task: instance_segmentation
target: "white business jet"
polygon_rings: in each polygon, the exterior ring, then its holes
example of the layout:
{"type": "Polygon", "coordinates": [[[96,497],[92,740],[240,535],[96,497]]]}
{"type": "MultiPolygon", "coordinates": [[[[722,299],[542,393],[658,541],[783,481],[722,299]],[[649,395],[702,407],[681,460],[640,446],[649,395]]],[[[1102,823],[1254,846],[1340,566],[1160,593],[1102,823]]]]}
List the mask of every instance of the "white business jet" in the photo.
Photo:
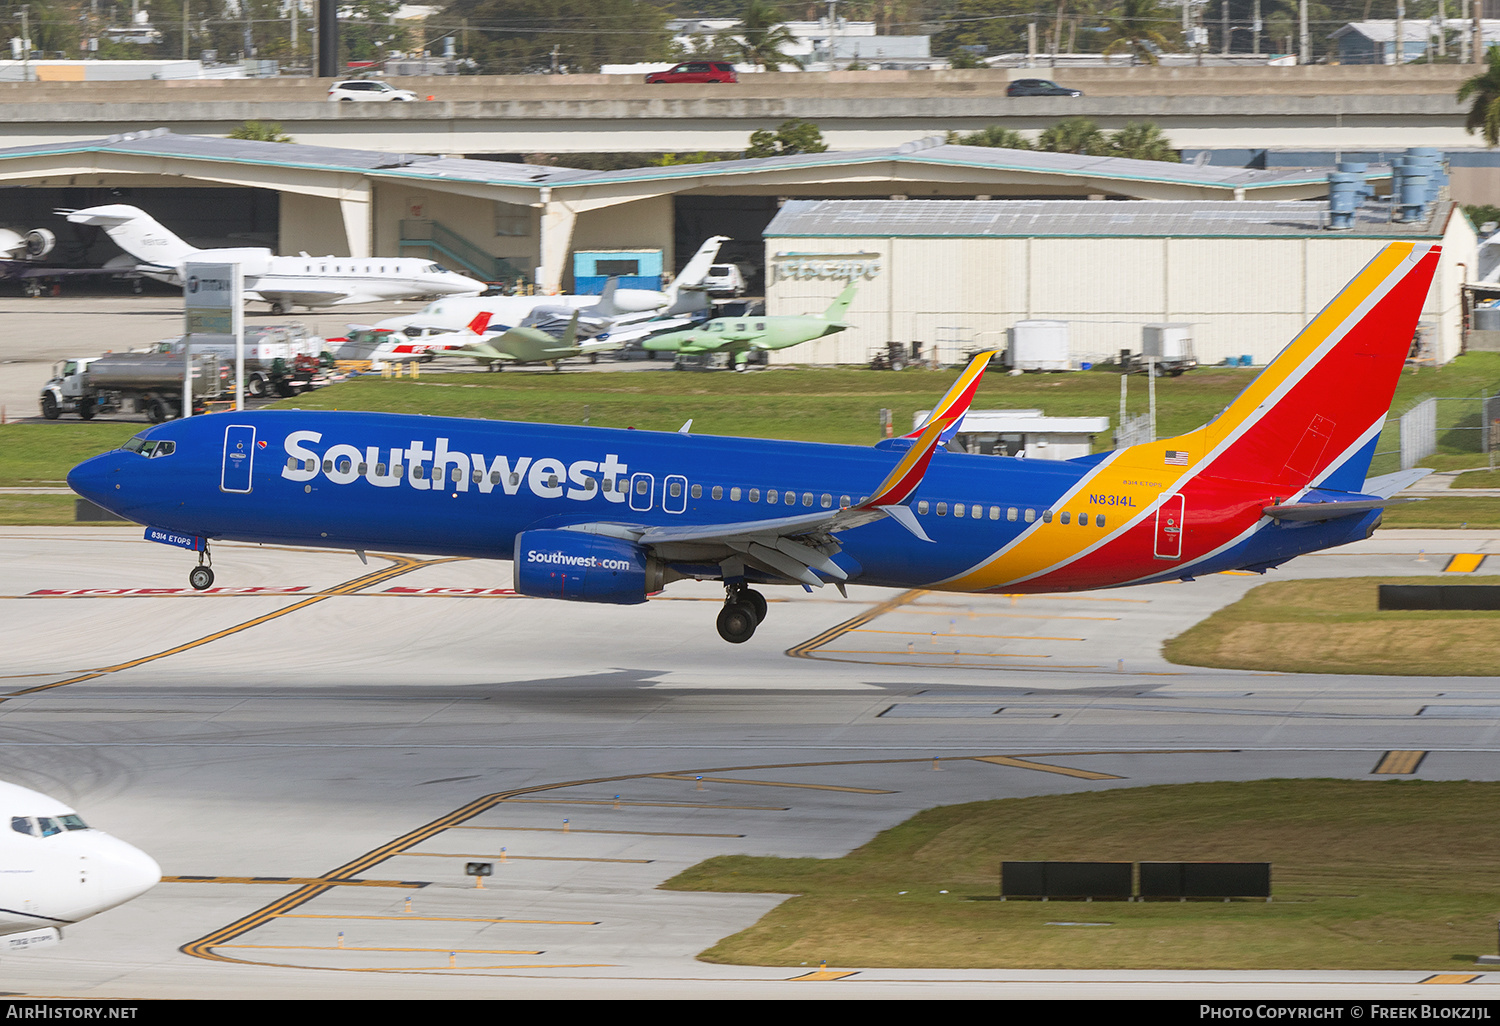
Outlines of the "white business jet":
{"type": "Polygon", "coordinates": [[[87,825],[73,809],[53,798],[14,784],[0,782],[0,953],[54,945],[60,941],[62,928],[131,900],[153,887],[162,877],[158,864],[149,856],[121,840],[87,825]]]}
{"type": "Polygon", "coordinates": [[[313,308],[462,295],[479,295],[486,285],[421,258],[277,256],[264,247],[199,249],[184,242],[139,208],[119,203],[76,210],[59,210],[72,223],[101,227],[128,256],[106,264],[122,272],[134,271],[166,283],[181,286],[184,280],[183,265],[188,262],[239,263],[244,274],[246,298],[270,303],[273,313],[283,314],[295,307],[313,308]]]}

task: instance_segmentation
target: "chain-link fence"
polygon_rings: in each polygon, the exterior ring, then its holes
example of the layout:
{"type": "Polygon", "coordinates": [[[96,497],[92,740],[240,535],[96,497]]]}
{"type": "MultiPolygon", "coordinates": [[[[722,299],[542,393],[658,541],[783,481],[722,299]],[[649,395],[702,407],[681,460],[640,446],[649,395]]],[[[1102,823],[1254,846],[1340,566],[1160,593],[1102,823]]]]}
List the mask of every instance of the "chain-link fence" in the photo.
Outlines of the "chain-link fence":
{"type": "Polygon", "coordinates": [[[1370,472],[1372,476],[1412,468],[1434,454],[1456,455],[1500,452],[1500,395],[1475,397],[1426,397],[1416,402],[1398,417],[1389,417],[1377,443],[1376,452],[1370,472]]]}

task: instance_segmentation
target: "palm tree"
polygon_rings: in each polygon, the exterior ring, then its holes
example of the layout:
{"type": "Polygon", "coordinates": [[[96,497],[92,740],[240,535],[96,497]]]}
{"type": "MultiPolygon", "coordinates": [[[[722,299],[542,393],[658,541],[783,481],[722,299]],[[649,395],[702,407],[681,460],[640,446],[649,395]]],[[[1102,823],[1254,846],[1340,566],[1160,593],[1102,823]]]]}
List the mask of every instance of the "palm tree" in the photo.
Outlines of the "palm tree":
{"type": "Polygon", "coordinates": [[[1464,82],[1457,91],[1457,99],[1461,102],[1473,96],[1473,101],[1465,123],[1467,132],[1471,134],[1482,131],[1486,144],[1492,147],[1500,145],[1500,48],[1492,47],[1487,50],[1487,68],[1485,72],[1464,82]]]}
{"type": "Polygon", "coordinates": [[[999,125],[990,125],[978,132],[961,135],[955,132],[949,132],[947,141],[952,144],[1000,148],[1010,148],[1028,150],[1033,148],[1031,141],[1016,131],[999,125]]]}
{"type": "Polygon", "coordinates": [[[766,0],[751,0],[741,20],[740,35],[743,41],[739,45],[745,61],[777,71],[782,64],[799,65],[798,60],[785,54],[783,48],[795,42],[795,38],[785,26],[776,8],[766,0]]]}
{"type": "Polygon", "coordinates": [[[1100,156],[1111,155],[1110,140],[1092,120],[1080,116],[1063,120],[1043,131],[1037,141],[1037,149],[1045,151],[1100,156]]]}
{"type": "Polygon", "coordinates": [[[1157,125],[1151,122],[1130,122],[1110,138],[1110,149],[1113,155],[1136,159],[1175,162],[1181,162],[1181,156],[1170,144],[1157,125]]]}
{"type": "Polygon", "coordinates": [[[1110,41],[1102,51],[1107,57],[1117,52],[1127,52],[1133,64],[1137,58],[1152,66],[1158,63],[1156,52],[1171,46],[1167,33],[1172,23],[1163,14],[1158,0],[1121,0],[1120,4],[1103,21],[1110,41]]]}

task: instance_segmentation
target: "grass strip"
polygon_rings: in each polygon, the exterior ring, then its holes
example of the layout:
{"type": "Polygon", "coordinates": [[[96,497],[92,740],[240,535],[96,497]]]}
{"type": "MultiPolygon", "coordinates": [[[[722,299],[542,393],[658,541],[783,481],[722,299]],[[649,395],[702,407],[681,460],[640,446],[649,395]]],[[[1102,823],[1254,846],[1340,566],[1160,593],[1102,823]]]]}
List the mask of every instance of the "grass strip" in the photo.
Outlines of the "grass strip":
{"type": "Polygon", "coordinates": [[[966,804],[928,809],[840,859],[717,856],[664,883],[674,890],[796,894],[748,929],[723,940],[698,957],[717,963],[787,966],[996,968],[1071,969],[1457,969],[1494,950],[1500,884],[1489,869],[1500,834],[1494,810],[1500,783],[1462,781],[1273,780],[1141,787],[966,804]],[[1134,861],[1270,861],[1274,901],[1126,902],[997,901],[1001,860],[1134,861]]]}
{"type": "MultiPolygon", "coordinates": [[[[1500,625],[1500,611],[1378,611],[1378,584],[1424,584],[1500,585],[1500,577],[1450,574],[1441,579],[1402,577],[1287,581],[1262,585],[1164,644],[1163,654],[1174,663],[1237,669],[1317,673],[1416,675],[1496,675],[1500,670],[1495,641],[1500,625]]],[[[1432,556],[1434,573],[1441,570],[1445,556],[1432,556]]]]}

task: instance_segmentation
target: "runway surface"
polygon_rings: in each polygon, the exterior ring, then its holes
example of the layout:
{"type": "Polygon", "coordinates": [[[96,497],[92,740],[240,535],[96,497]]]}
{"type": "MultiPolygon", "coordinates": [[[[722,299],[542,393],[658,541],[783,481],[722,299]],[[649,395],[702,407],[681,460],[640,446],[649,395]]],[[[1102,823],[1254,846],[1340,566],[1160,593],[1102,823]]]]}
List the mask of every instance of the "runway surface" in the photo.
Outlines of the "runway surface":
{"type": "Polygon", "coordinates": [[[1387,531],[1362,544],[1299,560],[1267,577],[1231,575],[1112,592],[1009,598],[850,589],[850,596],[771,589],[770,616],[750,644],[729,647],[713,630],[721,588],[681,583],[643,607],[592,607],[514,597],[508,563],[384,556],[223,544],[214,547],[218,588],[199,595],[185,585],[191,556],[140,540],[139,528],[8,528],[0,539],[0,777],[71,801],[88,821],[152,853],[168,878],[141,899],[68,929],[62,946],[4,959],[5,992],[86,997],[716,997],[1457,998],[1497,993],[1487,972],[1288,973],[963,971],[711,966],[693,956],[774,908],[778,895],[661,892],[658,883],[716,853],[838,857],[925,807],[984,799],[1163,783],[1286,776],[1372,778],[1393,767],[1387,752],[1420,752],[1415,777],[1498,779],[1500,684],[1495,678],[1334,677],[1206,670],[1165,663],[1160,643],[1266,579],[1384,574],[1441,575],[1452,553],[1500,553],[1500,533],[1387,531]],[[470,861],[493,866],[482,890],[464,872],[470,861]]]}

